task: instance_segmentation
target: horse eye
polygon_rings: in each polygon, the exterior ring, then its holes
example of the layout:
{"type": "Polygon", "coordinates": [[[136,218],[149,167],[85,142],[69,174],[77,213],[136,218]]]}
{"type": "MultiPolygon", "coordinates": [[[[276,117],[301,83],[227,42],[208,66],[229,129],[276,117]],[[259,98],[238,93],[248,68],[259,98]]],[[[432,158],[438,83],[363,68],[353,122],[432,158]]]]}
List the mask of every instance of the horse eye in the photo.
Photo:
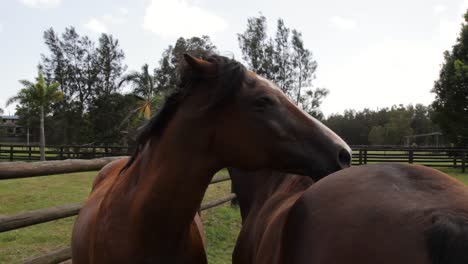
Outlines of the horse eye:
{"type": "Polygon", "coordinates": [[[258,98],[254,101],[254,107],[258,109],[262,109],[273,106],[275,103],[273,99],[267,96],[262,96],[258,98]]]}

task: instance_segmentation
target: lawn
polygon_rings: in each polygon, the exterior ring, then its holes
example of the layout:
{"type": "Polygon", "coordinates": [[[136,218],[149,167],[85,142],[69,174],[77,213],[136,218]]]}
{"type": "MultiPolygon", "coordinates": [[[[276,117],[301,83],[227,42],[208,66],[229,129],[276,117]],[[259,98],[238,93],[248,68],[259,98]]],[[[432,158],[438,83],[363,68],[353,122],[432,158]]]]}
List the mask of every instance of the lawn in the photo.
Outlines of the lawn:
{"type": "Polygon", "coordinates": [[[456,178],[467,185],[468,185],[468,172],[462,173],[460,169],[446,168],[444,168],[438,169],[456,178]]]}
{"type": "MultiPolygon", "coordinates": [[[[91,184],[97,172],[86,172],[24,179],[0,181],[0,215],[16,213],[22,211],[37,209],[83,201],[89,193],[91,184]]],[[[63,219],[3,233],[0,233],[0,263],[20,263],[24,260],[70,244],[70,236],[75,217],[63,219]]],[[[230,263],[231,255],[240,226],[240,215],[238,209],[231,208],[229,204],[220,207],[207,210],[202,213],[207,239],[207,252],[210,263],[230,263]]],[[[221,198],[230,192],[230,182],[222,182],[210,186],[205,196],[205,201],[221,198]]]]}
{"type": "MultiPolygon", "coordinates": [[[[83,201],[88,194],[96,172],[69,174],[13,180],[6,180],[0,181],[0,214],[10,214],[18,212],[83,201]]],[[[70,243],[70,233],[75,217],[68,218],[3,233],[0,233],[0,263],[18,263],[32,256],[37,256],[61,247],[70,243]]],[[[231,208],[228,204],[223,206],[207,210],[202,213],[207,239],[207,252],[210,263],[218,264],[231,262],[231,255],[240,226],[240,218],[239,209],[231,208]]],[[[205,196],[205,201],[217,199],[230,193],[230,181],[211,185],[205,196]]],[[[468,184],[468,173],[462,174],[459,169],[440,169],[445,172],[468,184]]]]}

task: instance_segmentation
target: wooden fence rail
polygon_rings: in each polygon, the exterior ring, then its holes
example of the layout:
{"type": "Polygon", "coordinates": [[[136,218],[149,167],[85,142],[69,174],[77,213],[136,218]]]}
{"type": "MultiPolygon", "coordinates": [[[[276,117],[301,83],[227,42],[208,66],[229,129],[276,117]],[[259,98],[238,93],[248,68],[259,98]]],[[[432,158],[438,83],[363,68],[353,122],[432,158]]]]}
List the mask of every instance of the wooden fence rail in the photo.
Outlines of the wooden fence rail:
{"type": "Polygon", "coordinates": [[[71,247],[67,246],[54,251],[52,251],[44,255],[26,260],[23,264],[55,264],[63,262],[67,260],[71,259],[71,247]]]}
{"type": "Polygon", "coordinates": [[[29,226],[65,218],[76,215],[78,214],[84,203],[75,203],[71,204],[46,208],[24,212],[16,214],[4,216],[0,216],[0,233],[29,226]]]}
{"type": "Polygon", "coordinates": [[[357,165],[377,163],[392,162],[419,164],[432,167],[447,168],[459,168],[464,173],[466,170],[468,149],[442,148],[418,148],[396,147],[382,147],[361,146],[353,148],[353,165],[357,165]]]}
{"type": "MultiPolygon", "coordinates": [[[[46,147],[45,155],[47,160],[81,159],[91,159],[103,157],[118,156],[125,156],[131,154],[131,148],[124,146],[107,146],[105,145],[87,146],[65,145],[49,146],[46,147]]],[[[38,161],[40,156],[39,146],[33,145],[18,145],[20,144],[10,145],[0,144],[0,160],[17,161],[38,161]]]]}
{"type": "Polygon", "coordinates": [[[43,176],[59,174],[99,170],[107,164],[115,160],[125,158],[121,156],[119,157],[109,157],[87,160],[75,159],[55,161],[31,162],[0,162],[0,180],[21,178],[43,176]]]}

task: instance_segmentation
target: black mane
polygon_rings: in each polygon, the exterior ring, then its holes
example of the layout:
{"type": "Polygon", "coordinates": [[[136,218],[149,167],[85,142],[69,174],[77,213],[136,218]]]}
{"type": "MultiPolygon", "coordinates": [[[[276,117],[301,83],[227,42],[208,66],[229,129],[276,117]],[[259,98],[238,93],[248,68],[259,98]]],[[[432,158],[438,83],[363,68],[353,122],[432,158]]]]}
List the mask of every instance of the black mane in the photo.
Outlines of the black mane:
{"type": "Polygon", "coordinates": [[[234,96],[241,86],[246,74],[246,70],[244,66],[238,62],[232,59],[214,54],[203,53],[196,56],[217,65],[217,72],[216,76],[207,77],[194,70],[187,64],[183,58],[179,60],[179,65],[177,75],[180,83],[174,88],[172,92],[167,95],[162,106],[159,110],[140,131],[136,141],[136,150],[127,163],[121,171],[125,170],[131,166],[141,151],[143,147],[150,139],[159,140],[168,124],[172,119],[178,108],[185,98],[193,92],[195,92],[197,84],[202,81],[207,81],[208,78],[216,82],[213,94],[209,103],[206,107],[206,111],[218,107],[234,96]]]}

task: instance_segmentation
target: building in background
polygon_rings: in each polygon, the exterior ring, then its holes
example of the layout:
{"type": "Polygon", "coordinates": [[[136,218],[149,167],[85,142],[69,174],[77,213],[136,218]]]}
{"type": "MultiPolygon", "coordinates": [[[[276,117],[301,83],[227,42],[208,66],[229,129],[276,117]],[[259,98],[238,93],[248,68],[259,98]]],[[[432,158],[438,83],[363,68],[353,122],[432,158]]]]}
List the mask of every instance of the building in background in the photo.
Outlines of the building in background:
{"type": "Polygon", "coordinates": [[[26,130],[24,127],[20,126],[17,124],[19,119],[17,116],[1,115],[0,118],[0,143],[25,143],[26,141],[26,130]]]}

